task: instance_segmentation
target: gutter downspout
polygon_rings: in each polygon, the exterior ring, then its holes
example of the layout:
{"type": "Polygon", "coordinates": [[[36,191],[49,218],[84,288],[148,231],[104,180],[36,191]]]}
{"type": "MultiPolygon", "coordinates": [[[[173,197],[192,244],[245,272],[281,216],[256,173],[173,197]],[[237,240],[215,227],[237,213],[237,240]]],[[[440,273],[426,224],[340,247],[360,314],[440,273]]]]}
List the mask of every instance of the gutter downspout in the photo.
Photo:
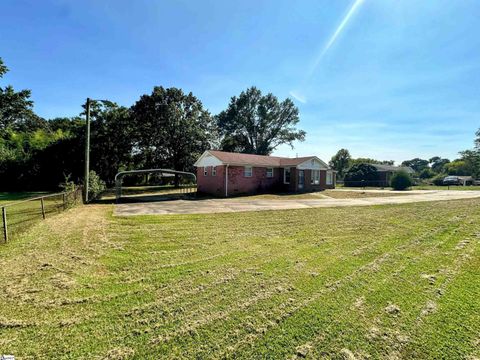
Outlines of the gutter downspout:
{"type": "Polygon", "coordinates": [[[228,197],[228,172],[229,164],[227,164],[225,170],[225,197],[228,197]]]}

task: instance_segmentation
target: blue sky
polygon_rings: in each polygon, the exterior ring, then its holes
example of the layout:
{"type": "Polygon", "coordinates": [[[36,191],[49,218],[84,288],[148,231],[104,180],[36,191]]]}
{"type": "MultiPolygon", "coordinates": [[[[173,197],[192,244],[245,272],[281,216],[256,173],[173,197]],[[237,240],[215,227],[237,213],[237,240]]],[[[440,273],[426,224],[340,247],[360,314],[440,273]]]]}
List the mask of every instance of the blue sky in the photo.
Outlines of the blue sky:
{"type": "Polygon", "coordinates": [[[86,97],[110,99],[128,107],[155,85],[180,87],[195,94],[214,115],[227,106],[230,97],[253,85],[282,99],[296,93],[301,120],[300,127],[307,131],[307,141],[295,144],[295,150],[283,146],[274,153],[281,155],[318,155],[326,161],[340,148],[348,148],[354,157],[370,157],[400,161],[414,157],[428,158],[435,155],[456,158],[458,151],[473,147],[474,133],[480,126],[480,2],[476,0],[365,0],[355,4],[355,0],[245,1],[61,0],[2,0],[0,15],[0,55],[11,70],[2,81],[20,89],[31,88],[36,112],[46,118],[77,115],[86,97]],[[350,11],[350,15],[336,36],[332,38],[350,11]]]}

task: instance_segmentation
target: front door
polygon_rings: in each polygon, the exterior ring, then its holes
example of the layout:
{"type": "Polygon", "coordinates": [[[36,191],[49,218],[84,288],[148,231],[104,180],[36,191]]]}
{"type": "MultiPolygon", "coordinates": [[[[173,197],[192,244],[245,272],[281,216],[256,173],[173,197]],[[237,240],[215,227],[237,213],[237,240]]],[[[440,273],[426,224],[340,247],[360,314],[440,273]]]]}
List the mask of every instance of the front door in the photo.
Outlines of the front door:
{"type": "Polygon", "coordinates": [[[299,170],[298,173],[298,189],[301,190],[304,188],[304,170],[299,170]]]}

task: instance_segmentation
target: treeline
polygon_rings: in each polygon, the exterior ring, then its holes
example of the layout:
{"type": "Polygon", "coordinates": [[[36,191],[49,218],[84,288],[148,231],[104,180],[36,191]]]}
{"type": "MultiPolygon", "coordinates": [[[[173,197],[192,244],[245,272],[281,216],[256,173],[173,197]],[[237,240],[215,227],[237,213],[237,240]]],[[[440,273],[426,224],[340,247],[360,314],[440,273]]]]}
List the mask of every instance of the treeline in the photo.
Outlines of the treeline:
{"type": "MultiPolygon", "coordinates": [[[[281,102],[272,94],[263,95],[259,89],[252,87],[231,98],[227,109],[213,116],[192,93],[185,93],[180,89],[157,86],[150,94],[143,95],[130,107],[125,107],[109,101],[93,101],[91,107],[91,167],[109,186],[113,185],[115,173],[123,170],[153,168],[167,168],[184,171],[192,171],[194,161],[204,151],[211,148],[267,155],[280,145],[304,140],[305,132],[296,128],[299,121],[298,109],[289,98],[281,102]]],[[[67,179],[81,184],[83,178],[85,139],[85,110],[75,117],[44,119],[34,113],[29,90],[15,91],[12,86],[0,87],[0,190],[53,190],[67,179]]],[[[0,79],[8,71],[0,58],[0,79]]]]}
{"type": "MultiPolygon", "coordinates": [[[[429,181],[436,184],[441,184],[444,177],[448,175],[471,176],[476,179],[480,178],[480,129],[475,133],[474,146],[472,149],[464,150],[459,153],[460,157],[452,161],[448,159],[437,156],[428,159],[415,158],[410,160],[406,160],[401,163],[401,166],[409,167],[414,170],[413,177],[429,181]]],[[[378,160],[367,158],[352,158],[347,149],[341,149],[330,159],[330,166],[337,171],[337,178],[342,180],[346,177],[349,178],[352,172],[359,172],[359,168],[363,171],[369,167],[359,165],[366,164],[382,164],[393,165],[394,161],[391,160],[387,161],[378,160]]],[[[362,177],[363,173],[358,176],[362,177]]]]}

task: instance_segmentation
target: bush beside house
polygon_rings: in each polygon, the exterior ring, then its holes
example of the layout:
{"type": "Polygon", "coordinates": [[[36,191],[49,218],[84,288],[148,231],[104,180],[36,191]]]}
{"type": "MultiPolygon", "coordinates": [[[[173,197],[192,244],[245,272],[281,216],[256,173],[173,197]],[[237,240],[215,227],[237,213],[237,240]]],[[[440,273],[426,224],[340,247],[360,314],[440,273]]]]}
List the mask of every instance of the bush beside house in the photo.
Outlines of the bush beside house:
{"type": "Polygon", "coordinates": [[[412,186],[413,185],[413,181],[409,174],[407,172],[403,171],[397,171],[393,176],[391,180],[391,185],[394,190],[404,190],[412,186]]]}

